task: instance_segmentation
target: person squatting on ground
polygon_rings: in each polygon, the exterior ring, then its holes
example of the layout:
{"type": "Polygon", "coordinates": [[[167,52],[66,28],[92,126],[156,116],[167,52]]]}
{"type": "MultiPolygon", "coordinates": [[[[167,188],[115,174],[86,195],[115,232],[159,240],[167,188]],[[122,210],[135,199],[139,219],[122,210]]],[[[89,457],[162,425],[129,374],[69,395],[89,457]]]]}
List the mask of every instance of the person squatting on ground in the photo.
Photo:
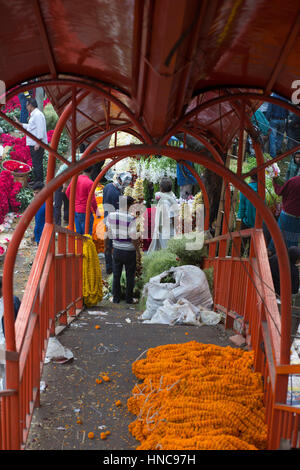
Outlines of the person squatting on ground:
{"type": "MultiPolygon", "coordinates": [[[[91,189],[93,185],[93,181],[89,178],[93,167],[88,167],[78,177],[77,181],[75,199],[75,222],[76,232],[83,235],[85,234],[85,228],[86,212],[87,202],[91,189]]],[[[95,212],[97,216],[100,216],[96,200],[94,193],[91,202],[91,209],[95,212]]],[[[93,227],[94,219],[92,212],[90,214],[89,230],[89,234],[92,235],[92,231],[93,227]]],[[[66,196],[70,201],[70,196],[72,183],[70,183],[66,191],[66,196]]]]}
{"type": "Polygon", "coordinates": [[[136,225],[134,216],[130,214],[130,209],[135,202],[133,198],[129,196],[121,196],[119,208],[116,212],[110,212],[106,221],[108,233],[113,245],[113,303],[119,303],[121,299],[121,288],[120,281],[123,268],[125,266],[126,278],[126,288],[125,299],[128,304],[134,303],[133,293],[135,281],[135,275],[137,259],[140,257],[139,242],[137,235],[136,225]]]}
{"type": "MultiPolygon", "coordinates": [[[[30,114],[28,123],[22,123],[15,118],[16,122],[22,125],[24,129],[31,133],[41,141],[45,144],[48,144],[47,135],[47,131],[46,120],[44,114],[38,108],[36,99],[30,98],[27,102],[26,107],[29,114],[30,114]]],[[[34,173],[34,179],[33,183],[39,182],[44,182],[43,158],[44,158],[44,148],[42,147],[30,137],[26,135],[26,145],[29,146],[32,162],[34,173]]]]}
{"type": "MultiPolygon", "coordinates": [[[[132,182],[132,175],[128,172],[123,172],[118,175],[117,176],[116,180],[106,185],[103,190],[103,196],[104,218],[105,222],[110,212],[113,212],[119,209],[119,199],[122,195],[125,188],[127,186],[132,182]]],[[[112,248],[112,241],[109,237],[105,237],[105,253],[106,273],[111,274],[113,269],[112,248]]]]}

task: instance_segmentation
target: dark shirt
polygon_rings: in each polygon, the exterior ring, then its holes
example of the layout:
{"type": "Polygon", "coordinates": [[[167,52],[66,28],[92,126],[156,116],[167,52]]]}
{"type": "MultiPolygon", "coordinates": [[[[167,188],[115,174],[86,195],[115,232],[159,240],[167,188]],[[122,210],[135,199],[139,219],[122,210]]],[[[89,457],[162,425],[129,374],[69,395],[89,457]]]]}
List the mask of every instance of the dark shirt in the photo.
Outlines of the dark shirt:
{"type": "MultiPolygon", "coordinates": [[[[280,295],[280,284],[279,267],[277,255],[273,255],[273,256],[269,258],[269,262],[275,291],[277,295],[280,295]]],[[[291,262],[290,263],[291,274],[292,290],[292,294],[297,294],[299,289],[299,271],[297,266],[291,262]]]]}
{"type": "MultiPolygon", "coordinates": [[[[272,119],[276,119],[281,120],[287,119],[289,112],[287,109],[269,102],[268,106],[266,116],[269,121],[272,119]]],[[[273,94],[273,97],[279,98],[283,100],[284,101],[288,101],[283,99],[283,98],[276,94],[273,94]]]]}
{"type": "MultiPolygon", "coordinates": [[[[14,314],[15,320],[16,320],[21,303],[20,299],[16,296],[13,296],[14,314]]],[[[5,336],[4,323],[4,317],[2,317],[2,328],[4,336],[5,336]]]]}
{"type": "Polygon", "coordinates": [[[44,203],[40,208],[36,214],[35,217],[35,223],[34,234],[35,240],[38,244],[39,243],[43,230],[45,222],[45,210],[46,204],[44,203]]]}
{"type": "MultiPolygon", "coordinates": [[[[197,184],[197,182],[195,178],[188,168],[185,165],[177,163],[177,182],[178,186],[181,186],[191,184],[197,184]]],[[[193,169],[195,167],[194,166],[193,162],[191,162],[187,161],[186,163],[190,165],[193,169]]]]}
{"type": "Polygon", "coordinates": [[[109,183],[104,187],[103,192],[103,196],[104,214],[105,220],[108,214],[108,213],[116,210],[119,209],[119,199],[121,195],[121,190],[114,185],[114,183],[109,183]],[[104,206],[107,205],[113,206],[111,208],[104,206]]]}
{"type": "Polygon", "coordinates": [[[283,186],[279,186],[273,178],[273,184],[275,191],[277,195],[282,196],[282,205],[283,209],[287,214],[295,216],[300,218],[300,175],[290,178],[283,186]]]}

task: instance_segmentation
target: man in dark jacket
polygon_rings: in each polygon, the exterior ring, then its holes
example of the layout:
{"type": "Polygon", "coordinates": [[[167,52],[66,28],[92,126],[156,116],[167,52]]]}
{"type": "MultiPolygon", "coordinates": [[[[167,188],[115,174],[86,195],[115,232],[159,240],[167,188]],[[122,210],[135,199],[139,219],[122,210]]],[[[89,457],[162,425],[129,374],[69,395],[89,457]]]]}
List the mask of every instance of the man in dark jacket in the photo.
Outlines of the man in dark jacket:
{"type": "MultiPolygon", "coordinates": [[[[284,134],[286,129],[286,123],[288,116],[288,110],[281,106],[269,103],[266,116],[270,124],[271,131],[269,139],[270,147],[270,155],[274,159],[281,150],[284,134]]],[[[274,93],[272,96],[283,100],[280,96],[274,93]]]]}

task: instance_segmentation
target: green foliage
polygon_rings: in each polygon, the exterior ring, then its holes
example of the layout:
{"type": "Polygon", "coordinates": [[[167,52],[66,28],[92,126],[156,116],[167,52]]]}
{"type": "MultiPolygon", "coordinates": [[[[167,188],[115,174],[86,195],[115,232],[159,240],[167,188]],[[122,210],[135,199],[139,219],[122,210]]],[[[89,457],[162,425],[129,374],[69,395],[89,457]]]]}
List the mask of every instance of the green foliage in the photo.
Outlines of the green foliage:
{"type": "Polygon", "coordinates": [[[207,253],[207,249],[205,245],[201,249],[193,250],[187,249],[188,245],[194,242],[196,238],[192,238],[185,236],[178,238],[173,238],[168,241],[167,250],[171,253],[175,255],[179,258],[181,265],[195,265],[200,266],[204,257],[205,257],[207,253]]]}
{"type": "MultiPolygon", "coordinates": [[[[126,285],[126,275],[124,270],[121,275],[120,283],[121,289],[121,300],[124,299],[125,299],[126,285]]],[[[141,292],[140,285],[138,281],[136,281],[133,293],[133,297],[135,298],[139,298],[141,294],[141,292]]],[[[108,284],[108,288],[111,293],[112,293],[113,278],[113,274],[111,274],[107,279],[108,284]]]]}
{"type": "Polygon", "coordinates": [[[61,135],[58,147],[58,153],[64,155],[69,151],[70,147],[70,138],[66,130],[67,129],[64,129],[61,135]]]}
{"type": "MultiPolygon", "coordinates": [[[[5,120],[1,118],[0,119],[0,126],[3,130],[3,132],[7,134],[11,134],[15,132],[16,130],[16,128],[5,120]]],[[[20,117],[20,109],[18,108],[6,113],[6,116],[11,118],[12,120],[15,117],[19,119],[20,117]]]]}
{"type": "Polygon", "coordinates": [[[33,191],[31,188],[27,187],[22,187],[18,194],[16,196],[16,200],[20,202],[21,204],[20,209],[19,207],[19,212],[24,212],[25,210],[29,205],[33,199],[34,196],[33,191]]]}
{"type": "Polygon", "coordinates": [[[179,266],[181,264],[176,254],[172,253],[166,249],[158,251],[155,251],[148,254],[144,254],[142,260],[143,267],[143,271],[142,278],[143,284],[146,284],[152,277],[156,276],[169,269],[173,267],[179,266]]]}
{"type": "Polygon", "coordinates": [[[47,131],[55,129],[56,124],[58,120],[58,116],[52,104],[50,103],[49,103],[44,107],[43,111],[45,116],[47,127],[47,131]]]}
{"type": "Polygon", "coordinates": [[[209,288],[212,296],[213,298],[214,288],[214,269],[215,268],[211,267],[203,270],[206,276],[208,282],[209,288]]]}

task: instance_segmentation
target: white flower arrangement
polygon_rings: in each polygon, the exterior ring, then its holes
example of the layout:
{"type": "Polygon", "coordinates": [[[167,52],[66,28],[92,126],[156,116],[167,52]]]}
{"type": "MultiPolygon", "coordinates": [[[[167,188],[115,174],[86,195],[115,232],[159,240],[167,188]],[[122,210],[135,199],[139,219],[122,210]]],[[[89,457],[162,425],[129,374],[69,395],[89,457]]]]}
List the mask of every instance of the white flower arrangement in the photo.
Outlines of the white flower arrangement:
{"type": "Polygon", "coordinates": [[[269,177],[273,178],[277,178],[280,174],[280,169],[276,162],[270,166],[266,168],[266,175],[269,177]]]}

